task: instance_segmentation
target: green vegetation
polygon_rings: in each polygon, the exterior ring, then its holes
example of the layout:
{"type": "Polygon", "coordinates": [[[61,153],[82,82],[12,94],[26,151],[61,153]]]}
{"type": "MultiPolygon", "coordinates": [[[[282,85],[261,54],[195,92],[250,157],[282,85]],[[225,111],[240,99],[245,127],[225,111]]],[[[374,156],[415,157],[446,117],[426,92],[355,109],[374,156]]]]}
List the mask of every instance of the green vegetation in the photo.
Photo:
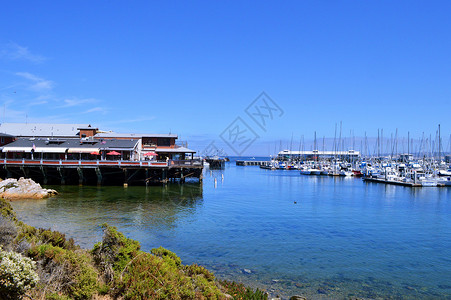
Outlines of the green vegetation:
{"type": "Polygon", "coordinates": [[[31,258],[24,257],[20,254],[15,252],[9,252],[3,251],[0,247],[0,295],[1,299],[19,299],[29,289],[35,286],[39,279],[38,275],[35,271],[35,262],[30,259],[31,258]]]}
{"type": "MultiPolygon", "coordinates": [[[[161,247],[153,249],[148,253],[140,250],[139,242],[127,238],[114,227],[106,224],[101,225],[104,231],[103,239],[89,251],[82,249],[76,245],[72,239],[66,239],[64,234],[54,231],[34,228],[18,221],[9,203],[0,198],[0,245],[5,249],[11,249],[12,253],[3,251],[1,255],[15,254],[17,265],[27,272],[20,271],[22,277],[15,284],[24,288],[16,291],[1,289],[0,299],[19,299],[26,291],[32,298],[61,300],[74,299],[199,299],[267,299],[267,295],[259,290],[254,291],[240,284],[229,282],[218,282],[213,274],[203,267],[196,264],[183,266],[181,259],[174,253],[161,247]]],[[[17,275],[17,268],[8,270],[0,266],[0,284],[1,288],[8,274],[17,275]]]]}
{"type": "Polygon", "coordinates": [[[243,284],[230,281],[221,281],[222,286],[227,290],[229,294],[233,296],[233,299],[239,300],[244,299],[260,300],[264,300],[268,299],[268,297],[266,293],[258,289],[254,290],[248,287],[245,287],[243,284]]]}

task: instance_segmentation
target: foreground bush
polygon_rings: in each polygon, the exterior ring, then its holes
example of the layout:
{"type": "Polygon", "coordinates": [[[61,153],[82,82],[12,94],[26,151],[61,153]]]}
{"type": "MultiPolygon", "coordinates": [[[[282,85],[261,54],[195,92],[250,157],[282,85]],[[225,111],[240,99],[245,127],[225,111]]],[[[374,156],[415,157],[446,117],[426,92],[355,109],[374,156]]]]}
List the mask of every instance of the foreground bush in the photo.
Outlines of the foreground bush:
{"type": "Polygon", "coordinates": [[[102,225],[104,232],[102,241],[96,244],[91,251],[84,250],[74,244],[73,239],[66,239],[65,235],[55,231],[34,228],[18,221],[9,203],[0,198],[0,233],[4,233],[5,237],[0,237],[0,246],[22,253],[31,258],[26,258],[17,253],[2,251],[0,270],[0,299],[19,299],[28,290],[29,295],[35,299],[49,299],[60,300],[77,299],[157,299],[267,299],[265,294],[258,290],[254,291],[238,284],[226,282],[220,284],[212,273],[203,267],[196,264],[183,266],[181,259],[174,253],[162,247],[152,249],[150,254],[140,250],[140,243],[126,237],[114,227],[106,224],[102,225]],[[36,266],[36,272],[32,269],[36,266]]]}
{"type": "Polygon", "coordinates": [[[43,244],[39,246],[35,246],[30,249],[29,254],[34,260],[38,261],[42,276],[41,285],[48,290],[66,295],[73,299],[90,299],[97,291],[98,286],[97,277],[97,272],[92,263],[91,257],[87,251],[81,250],[67,250],[60,247],[49,244],[43,244]]]}
{"type": "Polygon", "coordinates": [[[252,289],[243,285],[243,284],[230,281],[221,281],[222,286],[227,290],[228,294],[232,295],[233,299],[238,300],[245,300],[249,299],[254,300],[264,300],[268,299],[268,294],[262,291],[257,288],[255,291],[252,289]]]}
{"type": "Polygon", "coordinates": [[[39,279],[38,275],[35,271],[35,263],[30,258],[24,257],[18,253],[12,252],[7,252],[0,249],[0,299],[19,299],[28,290],[36,285],[39,279]]]}

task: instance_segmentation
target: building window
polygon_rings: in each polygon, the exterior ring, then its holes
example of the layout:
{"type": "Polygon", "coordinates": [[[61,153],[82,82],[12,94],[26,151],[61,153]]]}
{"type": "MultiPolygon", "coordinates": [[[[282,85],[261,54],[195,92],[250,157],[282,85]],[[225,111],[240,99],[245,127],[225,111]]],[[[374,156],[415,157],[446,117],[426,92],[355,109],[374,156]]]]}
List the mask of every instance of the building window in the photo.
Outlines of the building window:
{"type": "Polygon", "coordinates": [[[169,146],[171,145],[170,140],[170,138],[158,138],[157,143],[158,146],[169,146]]]}

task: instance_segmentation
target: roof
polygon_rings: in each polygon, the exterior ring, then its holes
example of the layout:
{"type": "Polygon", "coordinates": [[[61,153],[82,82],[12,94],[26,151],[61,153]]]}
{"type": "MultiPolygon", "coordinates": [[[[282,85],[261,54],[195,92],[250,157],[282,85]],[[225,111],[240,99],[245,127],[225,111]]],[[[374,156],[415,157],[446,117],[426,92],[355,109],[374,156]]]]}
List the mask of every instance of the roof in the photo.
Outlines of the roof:
{"type": "Polygon", "coordinates": [[[0,126],[0,132],[8,134],[19,137],[73,137],[77,136],[79,132],[78,128],[85,128],[91,126],[88,124],[63,124],[41,123],[2,123],[0,126]]]}
{"type": "Polygon", "coordinates": [[[338,151],[321,151],[317,150],[307,151],[296,151],[284,150],[277,153],[280,155],[360,155],[359,151],[352,150],[338,151]]]}
{"type": "Polygon", "coordinates": [[[139,138],[148,137],[167,138],[178,138],[178,134],[149,134],[129,133],[123,133],[107,132],[103,132],[101,133],[97,133],[94,138],[139,138]]]}
{"type": "Polygon", "coordinates": [[[5,133],[1,133],[0,131],[0,137],[15,137],[13,136],[5,133]]]}
{"type": "Polygon", "coordinates": [[[20,138],[17,140],[4,146],[2,152],[30,152],[33,147],[36,152],[59,153],[65,152],[67,149],[69,153],[89,152],[103,150],[107,150],[130,151],[136,148],[139,140],[106,140],[102,141],[98,140],[63,139],[31,138],[20,138]]]}
{"type": "Polygon", "coordinates": [[[196,151],[189,149],[185,147],[179,147],[177,148],[158,148],[154,151],[156,152],[163,153],[196,153],[196,151]]]}

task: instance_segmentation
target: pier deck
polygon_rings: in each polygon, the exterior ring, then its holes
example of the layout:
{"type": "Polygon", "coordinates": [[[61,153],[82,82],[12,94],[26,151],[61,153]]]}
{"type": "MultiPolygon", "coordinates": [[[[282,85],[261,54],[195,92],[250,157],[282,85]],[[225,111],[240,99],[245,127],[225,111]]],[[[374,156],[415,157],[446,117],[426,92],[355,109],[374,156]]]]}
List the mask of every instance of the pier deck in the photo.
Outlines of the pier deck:
{"type": "Polygon", "coordinates": [[[176,181],[184,182],[186,178],[196,178],[202,181],[202,174],[203,164],[201,160],[180,160],[158,161],[129,161],[107,160],[41,160],[19,159],[2,159],[0,162],[0,178],[16,178],[23,177],[30,178],[40,183],[47,184],[60,184],[115,185],[129,184],[136,185],[145,185],[155,183],[166,183],[170,181],[176,181]]]}

